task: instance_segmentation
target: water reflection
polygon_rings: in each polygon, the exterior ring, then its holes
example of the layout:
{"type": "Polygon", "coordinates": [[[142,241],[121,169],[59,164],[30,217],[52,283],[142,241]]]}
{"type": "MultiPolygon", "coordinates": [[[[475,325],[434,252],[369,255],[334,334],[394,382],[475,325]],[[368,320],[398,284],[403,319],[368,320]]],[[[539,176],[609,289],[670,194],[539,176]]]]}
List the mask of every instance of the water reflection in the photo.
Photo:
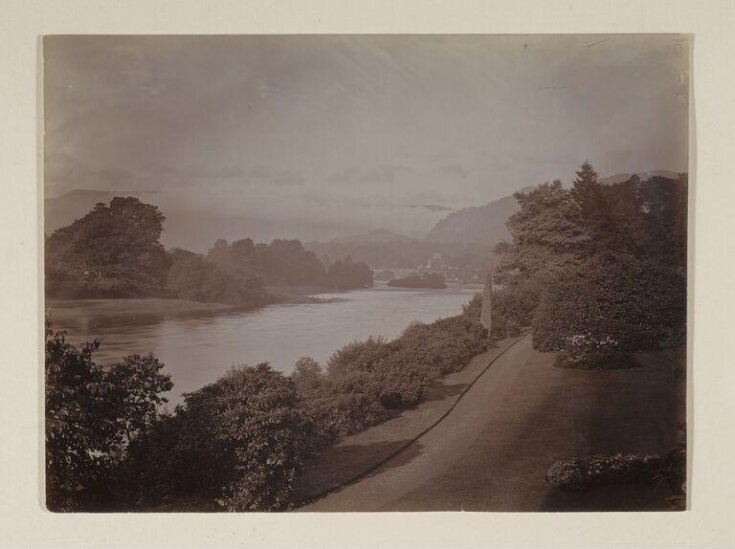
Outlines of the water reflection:
{"type": "Polygon", "coordinates": [[[170,399],[175,403],[182,392],[192,391],[216,379],[232,366],[268,362],[276,369],[289,372],[298,358],[309,355],[322,363],[337,349],[348,342],[379,335],[389,338],[397,337],[412,320],[428,322],[440,317],[458,314],[464,304],[479,290],[475,287],[451,287],[445,290],[412,290],[378,287],[373,289],[323,296],[347,298],[338,302],[313,304],[278,305],[251,312],[229,312],[168,315],[154,312],[143,314],[109,314],[86,302],[67,302],[63,322],[54,324],[55,329],[65,329],[74,344],[100,337],[102,345],[96,357],[99,363],[117,362],[124,354],[154,352],[166,365],[167,371],[172,374],[175,386],[170,399]]]}

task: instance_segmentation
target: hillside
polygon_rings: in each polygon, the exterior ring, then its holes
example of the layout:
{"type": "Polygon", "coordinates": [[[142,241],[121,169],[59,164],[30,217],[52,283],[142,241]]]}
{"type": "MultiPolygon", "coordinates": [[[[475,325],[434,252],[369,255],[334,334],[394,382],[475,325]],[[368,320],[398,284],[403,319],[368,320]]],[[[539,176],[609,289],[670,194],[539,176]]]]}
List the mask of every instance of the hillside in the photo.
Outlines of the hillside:
{"type": "Polygon", "coordinates": [[[600,178],[600,182],[604,184],[613,184],[626,181],[634,175],[638,176],[641,181],[646,181],[652,177],[658,176],[676,180],[679,178],[679,174],[675,172],[664,170],[657,170],[659,171],[641,172],[635,174],[627,173],[620,173],[605,177],[600,178]]]}
{"type": "Polygon", "coordinates": [[[415,239],[386,230],[375,230],[367,233],[352,236],[332,238],[328,243],[343,244],[407,244],[412,243],[415,239]]]}
{"type": "MultiPolygon", "coordinates": [[[[433,229],[426,235],[425,240],[429,242],[473,244],[485,244],[493,246],[503,240],[510,241],[511,237],[506,226],[507,219],[519,209],[516,199],[511,195],[489,203],[484,206],[467,208],[451,213],[437,223],[433,229]]],[[[629,180],[634,174],[644,181],[656,176],[677,180],[679,173],[665,170],[635,173],[620,173],[600,178],[601,183],[609,185],[629,180]]],[[[521,188],[519,192],[526,192],[532,190],[534,186],[521,188]]]]}
{"type": "Polygon", "coordinates": [[[483,206],[466,208],[450,214],[440,221],[425,237],[425,241],[445,243],[480,244],[494,245],[503,240],[509,241],[511,237],[506,226],[507,219],[518,210],[517,202],[513,196],[507,196],[483,206]]]}

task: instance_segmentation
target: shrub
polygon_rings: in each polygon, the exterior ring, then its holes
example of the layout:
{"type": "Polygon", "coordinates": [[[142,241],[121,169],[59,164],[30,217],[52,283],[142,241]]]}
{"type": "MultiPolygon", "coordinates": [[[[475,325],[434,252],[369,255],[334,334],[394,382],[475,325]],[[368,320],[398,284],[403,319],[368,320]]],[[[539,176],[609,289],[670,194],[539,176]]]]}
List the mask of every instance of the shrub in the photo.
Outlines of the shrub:
{"type": "Polygon", "coordinates": [[[567,364],[583,363],[590,358],[619,355],[635,351],[655,349],[678,338],[684,332],[685,318],[685,290],[683,278],[669,269],[630,258],[596,256],[560,275],[558,279],[548,287],[533,319],[533,332],[534,346],[541,351],[559,351],[564,353],[567,364]]]}
{"type": "Polygon", "coordinates": [[[477,292],[462,308],[462,316],[466,319],[473,322],[480,323],[481,314],[482,306],[482,294],[477,292]]]}
{"type": "Polygon", "coordinates": [[[440,273],[422,273],[419,275],[411,275],[401,278],[395,278],[388,282],[388,286],[394,287],[409,288],[442,289],[447,288],[445,277],[440,273]]]}
{"type": "Polygon", "coordinates": [[[109,205],[99,203],[83,217],[66,226],[55,231],[45,242],[47,294],[66,298],[127,297],[157,296],[166,294],[163,287],[170,261],[159,240],[165,218],[156,206],[143,203],[132,197],[114,197],[109,205]]]}
{"type": "Polygon", "coordinates": [[[136,440],[130,449],[129,474],[138,478],[138,501],[153,506],[183,497],[196,500],[198,508],[205,510],[215,503],[231,511],[258,511],[287,509],[291,503],[292,485],[308,446],[307,438],[312,434],[311,424],[299,414],[299,403],[294,382],[266,364],[234,369],[214,383],[186,395],[184,405],[178,408],[175,415],[161,420],[149,435],[136,440]]]}
{"type": "Polygon", "coordinates": [[[119,363],[104,369],[92,360],[93,354],[99,347],[99,341],[84,344],[78,348],[66,341],[63,332],[52,333],[49,328],[46,337],[45,381],[46,385],[45,405],[46,427],[46,495],[48,508],[55,511],[98,509],[111,505],[113,477],[123,452],[124,444],[134,440],[137,434],[145,432],[155,420],[157,407],[167,401],[160,394],[173,388],[170,377],[161,373],[163,366],[153,355],[128,355],[119,363]]]}
{"type": "Polygon", "coordinates": [[[330,356],[325,374],[313,359],[299,359],[292,377],[302,399],[302,409],[314,426],[316,437],[322,441],[330,441],[388,419],[395,410],[412,406],[419,402],[427,383],[439,376],[464,368],[474,356],[487,350],[489,341],[486,329],[479,324],[478,300],[474,299],[465,307],[462,315],[438,320],[430,324],[412,323],[398,339],[388,342],[380,338],[371,338],[362,342],[352,342],[330,356]]]}
{"type": "Polygon", "coordinates": [[[641,367],[639,363],[632,354],[616,352],[596,352],[585,349],[574,349],[558,352],[554,361],[554,366],[562,368],[597,369],[601,370],[626,369],[641,367]]]}
{"type": "Polygon", "coordinates": [[[684,509],[686,505],[686,467],[687,463],[686,446],[686,429],[684,424],[680,428],[680,440],[672,450],[665,457],[660,468],[654,476],[654,478],[660,485],[664,485],[672,491],[673,495],[669,500],[673,509],[684,509]]]}
{"type": "Polygon", "coordinates": [[[556,461],[549,469],[546,475],[546,481],[559,489],[573,491],[582,491],[598,485],[646,482],[651,482],[664,461],[658,455],[618,454],[613,456],[596,455],[556,461]]]}
{"type": "Polygon", "coordinates": [[[526,281],[509,285],[493,293],[492,297],[493,315],[493,323],[499,322],[504,327],[508,322],[518,326],[530,326],[534,311],[540,302],[542,289],[536,280],[526,280],[526,281]]]}

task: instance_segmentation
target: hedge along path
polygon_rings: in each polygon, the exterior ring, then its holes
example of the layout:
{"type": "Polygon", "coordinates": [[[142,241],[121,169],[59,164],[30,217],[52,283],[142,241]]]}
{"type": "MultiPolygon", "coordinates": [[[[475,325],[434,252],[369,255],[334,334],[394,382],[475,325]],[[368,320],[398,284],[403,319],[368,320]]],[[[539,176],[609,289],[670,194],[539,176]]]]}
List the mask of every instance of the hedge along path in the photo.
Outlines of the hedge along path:
{"type": "MultiPolygon", "coordinates": [[[[347,437],[339,443],[328,448],[310,463],[303,475],[297,481],[297,496],[294,508],[302,507],[322,498],[335,491],[360,481],[406,450],[445,420],[452,412],[463,398],[498,359],[527,336],[531,330],[525,330],[519,337],[502,340],[506,345],[476,356],[468,366],[460,371],[449,374],[438,380],[439,385],[435,387],[430,386],[427,391],[451,387],[447,382],[460,381],[466,384],[457,395],[444,396],[434,407],[441,410],[427,410],[432,404],[431,400],[424,401],[416,407],[405,410],[398,416],[347,437]],[[351,457],[346,465],[349,470],[340,480],[318,479],[320,475],[332,473],[331,469],[338,468],[341,450],[366,448],[370,444],[390,446],[389,452],[372,460],[370,456],[356,456],[366,462],[359,466],[353,466],[351,457]],[[404,437],[397,441],[391,424],[404,420],[399,430],[419,427],[427,421],[420,415],[432,412],[440,414],[417,432],[408,438],[404,437]],[[304,477],[317,476],[313,489],[299,490],[299,484],[304,484],[304,477]],[[474,362],[489,354],[495,355],[483,366],[472,368],[474,362]],[[348,444],[362,441],[366,437],[368,444],[348,444]],[[332,462],[324,455],[330,453],[334,454],[332,462]],[[307,493],[299,496],[299,491],[307,493]],[[479,367],[479,372],[473,373],[479,367]]],[[[369,454],[369,450],[364,451],[369,454]]]]}

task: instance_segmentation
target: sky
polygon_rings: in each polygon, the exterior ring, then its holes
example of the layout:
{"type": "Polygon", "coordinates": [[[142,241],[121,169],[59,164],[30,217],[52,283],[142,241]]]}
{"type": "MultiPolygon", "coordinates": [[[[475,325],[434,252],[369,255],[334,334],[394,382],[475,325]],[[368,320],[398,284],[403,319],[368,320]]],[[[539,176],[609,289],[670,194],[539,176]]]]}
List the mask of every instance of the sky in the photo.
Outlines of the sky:
{"type": "Polygon", "coordinates": [[[483,205],[523,187],[558,178],[569,183],[580,163],[588,159],[601,175],[658,170],[687,171],[688,48],[686,37],[674,35],[463,35],[427,36],[51,36],[44,39],[44,123],[45,191],[48,198],[79,189],[145,193],[164,210],[248,220],[249,236],[261,241],[277,237],[323,239],[382,228],[420,237],[450,210],[483,205]]]}

